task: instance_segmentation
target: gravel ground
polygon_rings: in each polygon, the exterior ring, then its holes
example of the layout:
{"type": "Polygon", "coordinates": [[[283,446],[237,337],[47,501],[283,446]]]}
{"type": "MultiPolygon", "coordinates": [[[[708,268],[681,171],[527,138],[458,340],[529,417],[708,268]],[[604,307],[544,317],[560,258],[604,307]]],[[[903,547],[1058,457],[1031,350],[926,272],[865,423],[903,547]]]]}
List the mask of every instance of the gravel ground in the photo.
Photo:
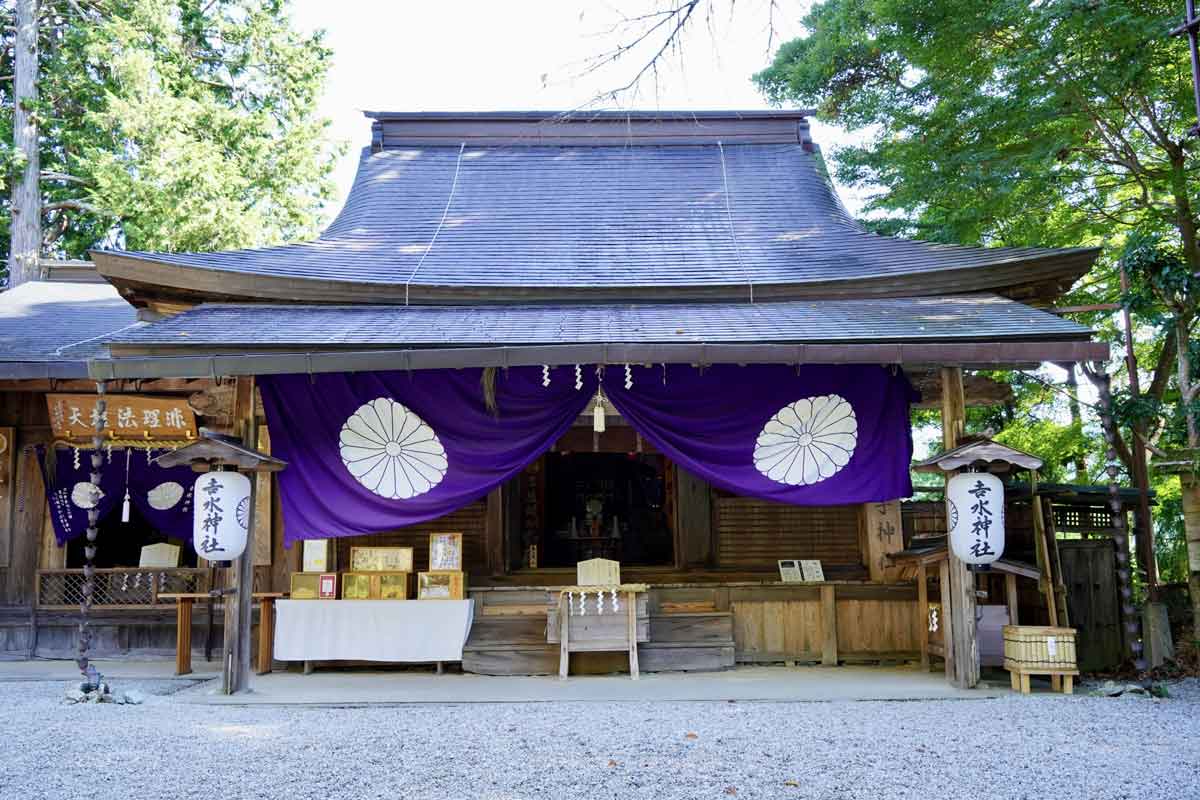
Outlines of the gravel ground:
{"type": "Polygon", "coordinates": [[[137,689],[150,695],[141,706],[60,705],[65,683],[0,683],[0,798],[162,800],[246,798],[437,800],[444,798],[688,798],[1040,798],[1178,800],[1200,796],[1200,680],[1171,685],[1171,699],[1040,696],[962,701],[799,703],[638,703],[439,705],[357,708],[226,708],[188,704],[180,682],[118,681],[114,689],[137,689]]]}

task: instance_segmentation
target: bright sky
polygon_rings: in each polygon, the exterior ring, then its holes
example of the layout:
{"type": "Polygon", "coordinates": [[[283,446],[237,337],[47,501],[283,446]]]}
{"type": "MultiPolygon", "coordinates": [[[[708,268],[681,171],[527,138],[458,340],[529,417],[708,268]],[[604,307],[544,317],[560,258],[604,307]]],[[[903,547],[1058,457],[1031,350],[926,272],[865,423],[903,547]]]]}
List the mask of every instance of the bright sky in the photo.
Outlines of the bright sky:
{"type": "MultiPolygon", "coordinates": [[[[352,181],[360,149],[369,141],[369,126],[360,113],[364,110],[559,110],[576,108],[626,83],[651,55],[649,50],[632,54],[626,63],[583,76],[587,61],[626,39],[608,32],[623,19],[660,8],[661,0],[610,0],[601,3],[576,0],[519,0],[512,2],[457,0],[382,2],[376,0],[294,0],[295,21],[304,30],[323,28],[335,56],[321,110],[333,123],[332,137],[350,144],[336,174],[341,202],[352,181]]],[[[669,56],[656,84],[651,75],[641,84],[639,93],[602,107],[661,109],[754,109],[768,106],[749,78],[767,65],[778,44],[802,33],[799,22],[810,0],[778,0],[774,14],[775,42],[769,43],[770,0],[712,0],[713,17],[694,19],[684,40],[683,53],[669,56]]],[[[839,132],[814,123],[814,139],[827,146],[837,142],[839,132]]]]}

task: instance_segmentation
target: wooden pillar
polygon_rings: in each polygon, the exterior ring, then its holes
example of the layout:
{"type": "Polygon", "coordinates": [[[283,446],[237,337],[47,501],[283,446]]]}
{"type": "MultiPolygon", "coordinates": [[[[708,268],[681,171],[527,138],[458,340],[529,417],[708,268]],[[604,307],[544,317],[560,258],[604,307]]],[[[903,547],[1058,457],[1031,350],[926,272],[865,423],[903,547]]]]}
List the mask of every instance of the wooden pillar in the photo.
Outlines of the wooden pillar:
{"type": "Polygon", "coordinates": [[[497,487],[487,494],[485,512],[485,536],[486,558],[489,571],[491,575],[502,575],[507,572],[506,549],[504,539],[504,516],[503,487],[497,487]]]}
{"type": "MultiPolygon", "coordinates": [[[[247,511],[247,537],[246,548],[242,556],[234,561],[231,572],[231,588],[235,593],[225,596],[223,643],[223,693],[232,694],[248,689],[251,671],[251,640],[256,489],[257,480],[251,475],[249,500],[247,511]]],[[[237,377],[235,392],[235,428],[246,447],[253,449],[257,443],[257,425],[254,413],[254,380],[252,376],[237,377]]]]}
{"type": "Polygon", "coordinates": [[[920,662],[923,671],[928,671],[930,662],[929,655],[929,610],[927,576],[927,571],[924,562],[917,565],[918,605],[918,637],[920,652],[920,662]]]}
{"type": "MultiPolygon", "coordinates": [[[[954,641],[955,663],[953,684],[959,688],[973,688],[979,681],[980,669],[975,617],[976,609],[975,583],[973,575],[948,546],[948,567],[950,587],[949,604],[952,608],[951,625],[946,632],[954,641]]],[[[947,451],[957,446],[965,431],[965,401],[962,372],[960,367],[943,367],[941,371],[943,443],[947,451]]]]}
{"type": "Polygon", "coordinates": [[[820,585],[823,642],[822,647],[822,666],[838,666],[838,640],[835,587],[831,584],[820,585]]]}
{"type": "Polygon", "coordinates": [[[186,675],[192,672],[191,660],[192,650],[191,636],[193,599],[180,597],[176,599],[177,609],[176,675],[186,675]]]}
{"type": "Polygon", "coordinates": [[[1009,616],[1009,624],[1014,625],[1019,625],[1018,614],[1018,593],[1017,588],[1016,575],[1008,572],[1005,576],[1006,598],[1009,616]]]}
{"type": "Polygon", "coordinates": [[[948,562],[943,561],[939,563],[939,587],[941,602],[941,614],[940,625],[942,634],[945,674],[947,680],[953,682],[955,673],[954,660],[954,640],[952,634],[952,622],[954,614],[950,601],[950,583],[948,562]]]}
{"type": "Polygon", "coordinates": [[[260,622],[257,667],[257,674],[261,675],[270,673],[272,669],[273,653],[274,621],[274,597],[263,597],[260,601],[260,622]]]}

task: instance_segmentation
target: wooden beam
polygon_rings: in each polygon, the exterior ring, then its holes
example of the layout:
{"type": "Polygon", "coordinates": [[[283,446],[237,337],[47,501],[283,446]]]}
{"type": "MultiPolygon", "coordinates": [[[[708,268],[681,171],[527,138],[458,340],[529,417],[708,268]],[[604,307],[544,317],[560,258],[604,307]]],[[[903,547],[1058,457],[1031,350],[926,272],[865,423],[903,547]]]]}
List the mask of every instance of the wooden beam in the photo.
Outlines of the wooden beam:
{"type": "Polygon", "coordinates": [[[820,588],[822,621],[822,666],[838,666],[838,639],[835,586],[831,584],[823,584],[820,588]]]}
{"type": "Polygon", "coordinates": [[[927,576],[927,571],[924,564],[918,564],[917,569],[918,603],[918,637],[920,650],[922,671],[928,672],[929,667],[929,610],[927,576]]]}
{"type": "MultiPolygon", "coordinates": [[[[251,638],[256,489],[257,481],[251,478],[248,510],[246,551],[236,560],[230,572],[232,587],[237,593],[227,599],[224,606],[223,692],[228,695],[249,689],[251,662],[251,638]]],[[[235,401],[235,423],[246,446],[252,448],[257,440],[257,423],[253,412],[254,377],[242,376],[237,379],[235,401]]]]}
{"type": "MultiPolygon", "coordinates": [[[[951,548],[947,562],[950,588],[949,603],[952,609],[951,625],[946,632],[952,640],[955,657],[953,684],[959,688],[972,688],[979,683],[980,667],[975,617],[976,600],[974,577],[962,560],[956,557],[951,548]]],[[[942,383],[942,411],[943,443],[946,450],[957,447],[965,432],[965,402],[962,371],[959,367],[945,367],[941,369],[942,383]]]]}
{"type": "Polygon", "coordinates": [[[487,564],[490,573],[495,576],[506,574],[507,568],[505,556],[504,532],[503,495],[502,487],[497,487],[487,494],[484,526],[484,534],[487,564]]]}
{"type": "Polygon", "coordinates": [[[950,585],[948,560],[944,560],[939,563],[939,583],[941,616],[940,625],[943,641],[942,647],[944,660],[945,676],[948,681],[953,682],[955,676],[954,657],[955,659],[954,640],[951,632],[954,613],[950,601],[951,592],[950,585]]]}
{"type": "Polygon", "coordinates": [[[1006,600],[1009,614],[1009,625],[1020,625],[1018,618],[1018,593],[1017,588],[1016,575],[1010,573],[1005,575],[1006,600]]]}

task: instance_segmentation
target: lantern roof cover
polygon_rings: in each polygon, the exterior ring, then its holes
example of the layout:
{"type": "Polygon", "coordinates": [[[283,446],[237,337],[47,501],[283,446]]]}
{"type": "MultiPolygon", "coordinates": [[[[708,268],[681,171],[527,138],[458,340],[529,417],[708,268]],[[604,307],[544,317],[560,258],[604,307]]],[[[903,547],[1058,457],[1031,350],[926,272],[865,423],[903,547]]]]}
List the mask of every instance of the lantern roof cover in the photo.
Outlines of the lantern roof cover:
{"type": "Polygon", "coordinates": [[[914,465],[913,470],[921,472],[949,472],[973,465],[980,465],[990,472],[1007,472],[1017,468],[1032,470],[1040,469],[1044,461],[1039,457],[994,441],[988,438],[980,438],[957,447],[914,465]]]}
{"type": "Polygon", "coordinates": [[[371,112],[373,136],[342,211],[317,239],[254,249],[189,253],[93,251],[100,272],[137,305],[199,302],[203,300],[394,304],[452,304],[581,301],[721,301],[880,296],[937,296],[949,293],[996,292],[1021,300],[1049,302],[1090,269],[1098,248],[971,247],[881,236],[869,231],[846,210],[835,192],[803,111],[390,113],[371,112]]]}
{"type": "Polygon", "coordinates": [[[171,467],[203,462],[213,465],[232,466],[240,470],[262,472],[279,472],[287,466],[286,462],[256,450],[245,447],[231,437],[216,433],[206,428],[201,428],[196,442],[157,457],[153,460],[163,467],[171,467]]]}

